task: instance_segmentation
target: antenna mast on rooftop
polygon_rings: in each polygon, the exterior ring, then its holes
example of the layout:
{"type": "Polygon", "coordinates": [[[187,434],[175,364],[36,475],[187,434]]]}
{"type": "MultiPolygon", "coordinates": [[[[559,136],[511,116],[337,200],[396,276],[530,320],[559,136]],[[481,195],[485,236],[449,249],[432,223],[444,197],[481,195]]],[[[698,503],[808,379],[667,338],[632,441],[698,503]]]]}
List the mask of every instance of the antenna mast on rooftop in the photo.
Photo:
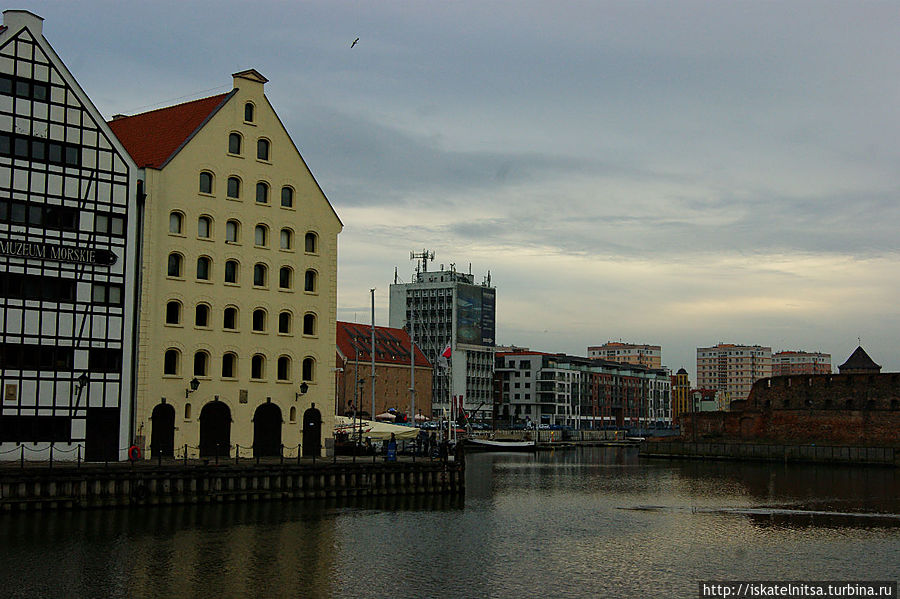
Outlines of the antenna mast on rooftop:
{"type": "Polygon", "coordinates": [[[419,270],[419,266],[421,266],[421,272],[427,272],[427,268],[428,260],[433,260],[435,256],[434,252],[423,249],[422,252],[417,253],[413,252],[410,252],[410,260],[418,259],[419,261],[417,264],[417,273],[419,270]]]}

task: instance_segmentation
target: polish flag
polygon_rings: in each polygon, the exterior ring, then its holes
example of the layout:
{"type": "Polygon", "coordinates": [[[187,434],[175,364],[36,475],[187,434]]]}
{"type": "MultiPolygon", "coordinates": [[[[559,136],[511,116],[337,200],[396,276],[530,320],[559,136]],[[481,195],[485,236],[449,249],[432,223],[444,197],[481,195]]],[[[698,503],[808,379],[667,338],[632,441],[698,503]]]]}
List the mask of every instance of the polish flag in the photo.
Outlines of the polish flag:
{"type": "Polygon", "coordinates": [[[451,345],[452,344],[448,343],[445,349],[439,354],[438,359],[439,365],[441,368],[448,369],[449,365],[448,361],[451,356],[451,345]]]}

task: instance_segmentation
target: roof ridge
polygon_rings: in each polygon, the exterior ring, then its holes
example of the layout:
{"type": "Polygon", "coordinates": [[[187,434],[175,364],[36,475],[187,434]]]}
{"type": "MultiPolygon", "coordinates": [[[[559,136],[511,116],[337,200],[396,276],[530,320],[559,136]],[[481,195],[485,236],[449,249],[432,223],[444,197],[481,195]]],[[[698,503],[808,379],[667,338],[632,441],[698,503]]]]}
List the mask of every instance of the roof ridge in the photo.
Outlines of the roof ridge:
{"type": "Polygon", "coordinates": [[[148,115],[157,112],[182,107],[193,103],[211,100],[211,99],[225,97],[231,92],[224,92],[220,94],[215,94],[211,96],[207,96],[200,98],[166,106],[143,112],[137,113],[130,115],[121,115],[116,121],[148,115]]]}

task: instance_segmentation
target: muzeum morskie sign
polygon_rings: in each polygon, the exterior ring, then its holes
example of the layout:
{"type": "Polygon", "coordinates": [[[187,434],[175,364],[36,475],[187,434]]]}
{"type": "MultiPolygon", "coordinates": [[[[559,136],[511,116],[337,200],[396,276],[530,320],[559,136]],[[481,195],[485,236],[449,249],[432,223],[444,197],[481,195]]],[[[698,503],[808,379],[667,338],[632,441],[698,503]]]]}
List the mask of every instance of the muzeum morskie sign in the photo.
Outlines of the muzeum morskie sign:
{"type": "Polygon", "coordinates": [[[103,266],[112,266],[117,260],[117,256],[110,250],[34,242],[9,240],[0,240],[0,255],[4,256],[21,258],[103,266]]]}

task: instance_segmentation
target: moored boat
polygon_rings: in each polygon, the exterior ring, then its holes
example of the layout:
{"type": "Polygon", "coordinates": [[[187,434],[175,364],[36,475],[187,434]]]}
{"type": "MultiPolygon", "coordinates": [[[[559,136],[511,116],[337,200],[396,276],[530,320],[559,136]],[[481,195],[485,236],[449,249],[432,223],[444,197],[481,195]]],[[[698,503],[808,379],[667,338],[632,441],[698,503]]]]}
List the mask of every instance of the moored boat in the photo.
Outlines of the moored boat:
{"type": "Polygon", "coordinates": [[[496,451],[535,451],[535,442],[532,440],[509,440],[476,438],[467,438],[464,442],[467,449],[475,450],[496,451]]]}

